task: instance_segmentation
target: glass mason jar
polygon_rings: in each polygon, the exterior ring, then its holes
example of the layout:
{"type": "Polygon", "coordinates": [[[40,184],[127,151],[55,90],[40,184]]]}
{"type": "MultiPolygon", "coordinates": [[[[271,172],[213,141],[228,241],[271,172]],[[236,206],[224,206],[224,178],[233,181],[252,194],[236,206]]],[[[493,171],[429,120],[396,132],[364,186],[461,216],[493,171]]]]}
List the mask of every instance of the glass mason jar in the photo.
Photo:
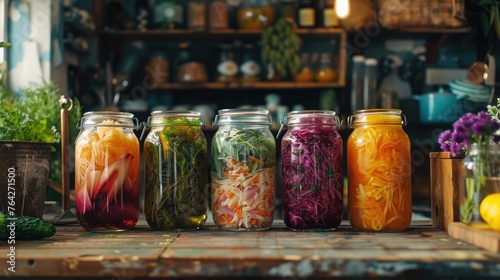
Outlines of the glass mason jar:
{"type": "Polygon", "coordinates": [[[460,220],[464,223],[470,224],[478,222],[481,223],[483,222],[480,212],[481,201],[488,195],[494,193],[500,193],[500,146],[496,144],[491,144],[483,143],[480,145],[473,143],[468,149],[464,158],[465,176],[462,181],[463,185],[459,190],[460,204],[460,220]]]}
{"type": "Polygon", "coordinates": [[[348,119],[348,124],[353,130],[348,138],[347,145],[348,200],[348,212],[351,225],[358,230],[369,231],[404,231],[410,226],[412,212],[412,202],[410,141],[402,126],[406,124],[406,117],[398,109],[368,109],[355,111],[348,119]]]}
{"type": "Polygon", "coordinates": [[[244,0],[241,7],[238,10],[237,15],[237,19],[238,25],[240,29],[255,30],[261,30],[270,25],[274,23],[276,16],[276,11],[274,5],[268,0],[244,0]]]}
{"type": "Polygon", "coordinates": [[[77,219],[81,226],[87,231],[102,230],[125,230],[133,228],[136,224],[139,216],[140,184],[140,151],[139,142],[133,130],[139,128],[138,122],[131,113],[119,112],[88,112],[83,115],[80,125],[81,129],[75,143],[75,190],[77,219]]]}
{"type": "Polygon", "coordinates": [[[197,229],[205,224],[208,207],[207,189],[208,185],[207,141],[202,129],[204,122],[203,118],[199,112],[191,111],[154,111],[148,119],[147,125],[151,129],[144,141],[145,217],[150,227],[155,230],[178,229],[197,229]]]}
{"type": "Polygon", "coordinates": [[[220,109],[212,125],[219,127],[213,137],[211,145],[211,205],[214,221],[219,229],[234,231],[255,231],[268,229],[274,220],[275,206],[275,181],[276,143],[270,129],[272,122],[267,110],[251,109],[220,109]]]}
{"type": "Polygon", "coordinates": [[[290,111],[282,122],[282,126],[288,125],[288,129],[282,139],[281,147],[282,175],[282,209],[284,222],[287,227],[294,230],[334,230],[341,224],[343,213],[343,143],[337,129],[340,125],[339,119],[333,111],[306,111],[290,111]]]}

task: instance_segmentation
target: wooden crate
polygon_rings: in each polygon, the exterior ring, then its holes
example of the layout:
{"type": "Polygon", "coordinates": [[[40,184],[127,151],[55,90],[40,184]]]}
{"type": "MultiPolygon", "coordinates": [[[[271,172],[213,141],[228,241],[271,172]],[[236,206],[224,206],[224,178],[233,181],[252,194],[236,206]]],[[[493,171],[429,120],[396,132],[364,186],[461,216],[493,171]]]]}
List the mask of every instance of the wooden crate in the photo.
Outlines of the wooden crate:
{"type": "Polygon", "coordinates": [[[417,1],[407,0],[378,0],[377,3],[379,21],[384,28],[395,29],[407,27],[461,27],[466,24],[464,12],[465,12],[464,4],[465,0],[421,0],[417,1]]]}
{"type": "Polygon", "coordinates": [[[479,223],[475,225],[468,225],[461,222],[455,222],[448,225],[448,232],[450,236],[454,237],[463,241],[492,252],[499,253],[500,251],[500,232],[491,230],[488,225],[479,223]]]}
{"type": "Polygon", "coordinates": [[[465,168],[463,164],[463,159],[459,158],[453,158],[449,152],[430,152],[430,169],[431,191],[431,218],[433,226],[448,231],[448,224],[454,222],[459,222],[459,187],[465,175],[465,168]]]}

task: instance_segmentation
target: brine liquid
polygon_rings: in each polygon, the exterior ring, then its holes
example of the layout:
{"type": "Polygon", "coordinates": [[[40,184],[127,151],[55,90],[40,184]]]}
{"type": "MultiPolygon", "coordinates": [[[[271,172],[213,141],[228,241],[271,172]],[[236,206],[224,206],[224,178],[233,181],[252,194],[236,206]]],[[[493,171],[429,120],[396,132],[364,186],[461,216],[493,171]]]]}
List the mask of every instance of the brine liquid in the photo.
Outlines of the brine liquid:
{"type": "Polygon", "coordinates": [[[77,212],[77,217],[80,224],[85,230],[100,230],[104,231],[111,230],[127,230],[133,228],[137,223],[139,216],[139,204],[137,198],[137,194],[128,195],[125,193],[120,193],[116,202],[109,201],[106,194],[103,193],[94,197],[92,202],[95,210],[90,210],[83,213],[77,212]]]}
{"type": "Polygon", "coordinates": [[[320,126],[315,128],[307,127],[296,130],[291,130],[283,137],[281,154],[282,160],[282,183],[283,193],[282,197],[284,222],[287,227],[296,230],[307,230],[311,229],[324,230],[334,230],[341,224],[343,213],[343,196],[342,141],[336,130],[331,127],[320,126]]]}
{"type": "Polygon", "coordinates": [[[349,219],[352,226],[359,230],[376,231],[401,231],[407,229],[411,221],[412,210],[411,189],[411,169],[410,146],[409,138],[400,125],[383,125],[379,123],[375,125],[368,125],[356,127],[348,138],[347,147],[348,191],[348,199],[349,219]]]}

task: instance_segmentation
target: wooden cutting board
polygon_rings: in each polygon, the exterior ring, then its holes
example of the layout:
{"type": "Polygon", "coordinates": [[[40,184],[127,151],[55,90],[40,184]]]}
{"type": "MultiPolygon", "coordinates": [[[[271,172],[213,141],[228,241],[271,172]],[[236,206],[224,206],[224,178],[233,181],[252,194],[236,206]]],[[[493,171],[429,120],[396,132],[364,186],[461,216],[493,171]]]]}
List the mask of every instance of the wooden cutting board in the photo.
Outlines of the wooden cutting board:
{"type": "Polygon", "coordinates": [[[474,227],[468,225],[460,222],[454,222],[448,224],[448,234],[453,237],[487,250],[492,252],[499,253],[500,251],[500,232],[491,230],[486,225],[482,226],[474,227]]]}

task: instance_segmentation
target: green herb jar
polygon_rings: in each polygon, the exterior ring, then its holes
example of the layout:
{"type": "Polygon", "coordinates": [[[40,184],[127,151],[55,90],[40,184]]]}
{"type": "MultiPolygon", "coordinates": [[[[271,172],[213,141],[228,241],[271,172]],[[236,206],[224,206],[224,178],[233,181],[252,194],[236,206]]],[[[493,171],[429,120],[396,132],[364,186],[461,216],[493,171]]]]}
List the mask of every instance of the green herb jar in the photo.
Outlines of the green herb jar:
{"type": "Polygon", "coordinates": [[[207,217],[208,201],[207,195],[208,187],[207,141],[202,129],[205,121],[199,112],[191,111],[154,111],[148,119],[147,125],[150,130],[144,142],[145,216],[150,227],[155,230],[164,230],[168,229],[187,230],[198,229],[204,225],[207,217]]]}
{"type": "Polygon", "coordinates": [[[272,121],[267,110],[245,109],[225,109],[219,111],[212,125],[219,127],[214,135],[211,145],[211,207],[214,221],[219,229],[233,231],[256,231],[269,229],[274,219],[275,207],[275,186],[276,142],[270,130],[272,121]]]}

